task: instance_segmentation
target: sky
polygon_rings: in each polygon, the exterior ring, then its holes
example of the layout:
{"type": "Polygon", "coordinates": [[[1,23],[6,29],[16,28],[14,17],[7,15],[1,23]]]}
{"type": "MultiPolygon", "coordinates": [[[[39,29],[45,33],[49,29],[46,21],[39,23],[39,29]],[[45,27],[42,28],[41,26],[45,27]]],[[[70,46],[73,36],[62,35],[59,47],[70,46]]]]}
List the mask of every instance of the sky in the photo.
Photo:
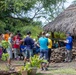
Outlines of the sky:
{"type": "Polygon", "coordinates": [[[74,0],[67,0],[67,1],[65,4],[66,9],[74,0]]]}
{"type": "MultiPolygon", "coordinates": [[[[47,24],[48,22],[45,18],[41,17],[41,18],[38,19],[40,20],[36,19],[34,20],[37,21],[37,20],[42,22],[42,24],[43,26],[47,24]]],[[[66,8],[71,5],[71,3],[75,0],[67,0],[65,4],[64,3],[65,8],[66,8]]],[[[27,14],[26,15],[31,17],[35,14],[33,10],[32,12],[28,11],[31,13],[27,14]]],[[[23,17],[25,15],[23,12],[23,17]]],[[[17,16],[15,15],[14,15],[15,17],[17,16]]],[[[13,15],[13,14],[12,13],[12,15],[13,15]]]]}

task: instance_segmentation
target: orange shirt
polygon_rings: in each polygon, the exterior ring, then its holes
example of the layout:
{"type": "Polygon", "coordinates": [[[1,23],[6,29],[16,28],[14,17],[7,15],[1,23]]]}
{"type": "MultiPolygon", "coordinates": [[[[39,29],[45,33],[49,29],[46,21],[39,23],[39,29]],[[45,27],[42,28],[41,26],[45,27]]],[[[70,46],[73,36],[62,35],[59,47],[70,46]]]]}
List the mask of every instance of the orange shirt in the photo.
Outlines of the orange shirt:
{"type": "Polygon", "coordinates": [[[8,41],[9,35],[10,34],[5,34],[4,37],[5,40],[8,41]]]}

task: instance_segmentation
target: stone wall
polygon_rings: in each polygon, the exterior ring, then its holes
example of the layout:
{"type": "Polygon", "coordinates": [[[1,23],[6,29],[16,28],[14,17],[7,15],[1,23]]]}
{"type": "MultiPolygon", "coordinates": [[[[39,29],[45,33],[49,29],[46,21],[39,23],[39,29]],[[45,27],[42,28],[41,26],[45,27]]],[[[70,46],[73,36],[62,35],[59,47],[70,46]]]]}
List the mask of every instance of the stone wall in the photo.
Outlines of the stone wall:
{"type": "MultiPolygon", "coordinates": [[[[50,60],[51,58],[51,62],[55,62],[56,63],[60,62],[64,62],[65,58],[65,47],[59,47],[61,48],[52,49],[52,52],[50,60]]],[[[72,50],[73,55],[72,56],[73,60],[75,60],[76,54],[76,48],[74,46],[72,50]]]]}

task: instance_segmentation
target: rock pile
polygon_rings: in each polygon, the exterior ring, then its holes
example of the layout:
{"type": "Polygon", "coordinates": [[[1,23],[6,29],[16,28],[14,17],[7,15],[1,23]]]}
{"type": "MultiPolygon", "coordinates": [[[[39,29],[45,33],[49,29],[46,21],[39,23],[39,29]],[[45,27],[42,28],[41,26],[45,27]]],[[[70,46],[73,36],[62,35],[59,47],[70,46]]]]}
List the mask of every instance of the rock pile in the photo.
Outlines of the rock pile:
{"type": "MultiPolygon", "coordinates": [[[[52,48],[51,60],[51,62],[56,62],[54,63],[63,62],[65,59],[65,47],[59,47],[61,48],[53,49],[52,48]]],[[[74,60],[76,56],[76,48],[74,46],[72,52],[73,52],[73,56],[72,56],[74,60]]]]}

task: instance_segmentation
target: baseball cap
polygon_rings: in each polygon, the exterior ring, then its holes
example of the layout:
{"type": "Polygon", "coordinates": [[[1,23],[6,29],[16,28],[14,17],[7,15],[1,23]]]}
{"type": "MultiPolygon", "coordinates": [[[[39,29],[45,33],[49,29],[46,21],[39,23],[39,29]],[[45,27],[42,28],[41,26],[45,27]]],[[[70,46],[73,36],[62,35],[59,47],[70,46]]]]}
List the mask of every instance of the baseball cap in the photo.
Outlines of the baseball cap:
{"type": "Polygon", "coordinates": [[[47,37],[51,35],[49,34],[48,32],[45,36],[47,37]]]}
{"type": "Polygon", "coordinates": [[[71,35],[71,33],[69,32],[65,33],[71,35]]]}

